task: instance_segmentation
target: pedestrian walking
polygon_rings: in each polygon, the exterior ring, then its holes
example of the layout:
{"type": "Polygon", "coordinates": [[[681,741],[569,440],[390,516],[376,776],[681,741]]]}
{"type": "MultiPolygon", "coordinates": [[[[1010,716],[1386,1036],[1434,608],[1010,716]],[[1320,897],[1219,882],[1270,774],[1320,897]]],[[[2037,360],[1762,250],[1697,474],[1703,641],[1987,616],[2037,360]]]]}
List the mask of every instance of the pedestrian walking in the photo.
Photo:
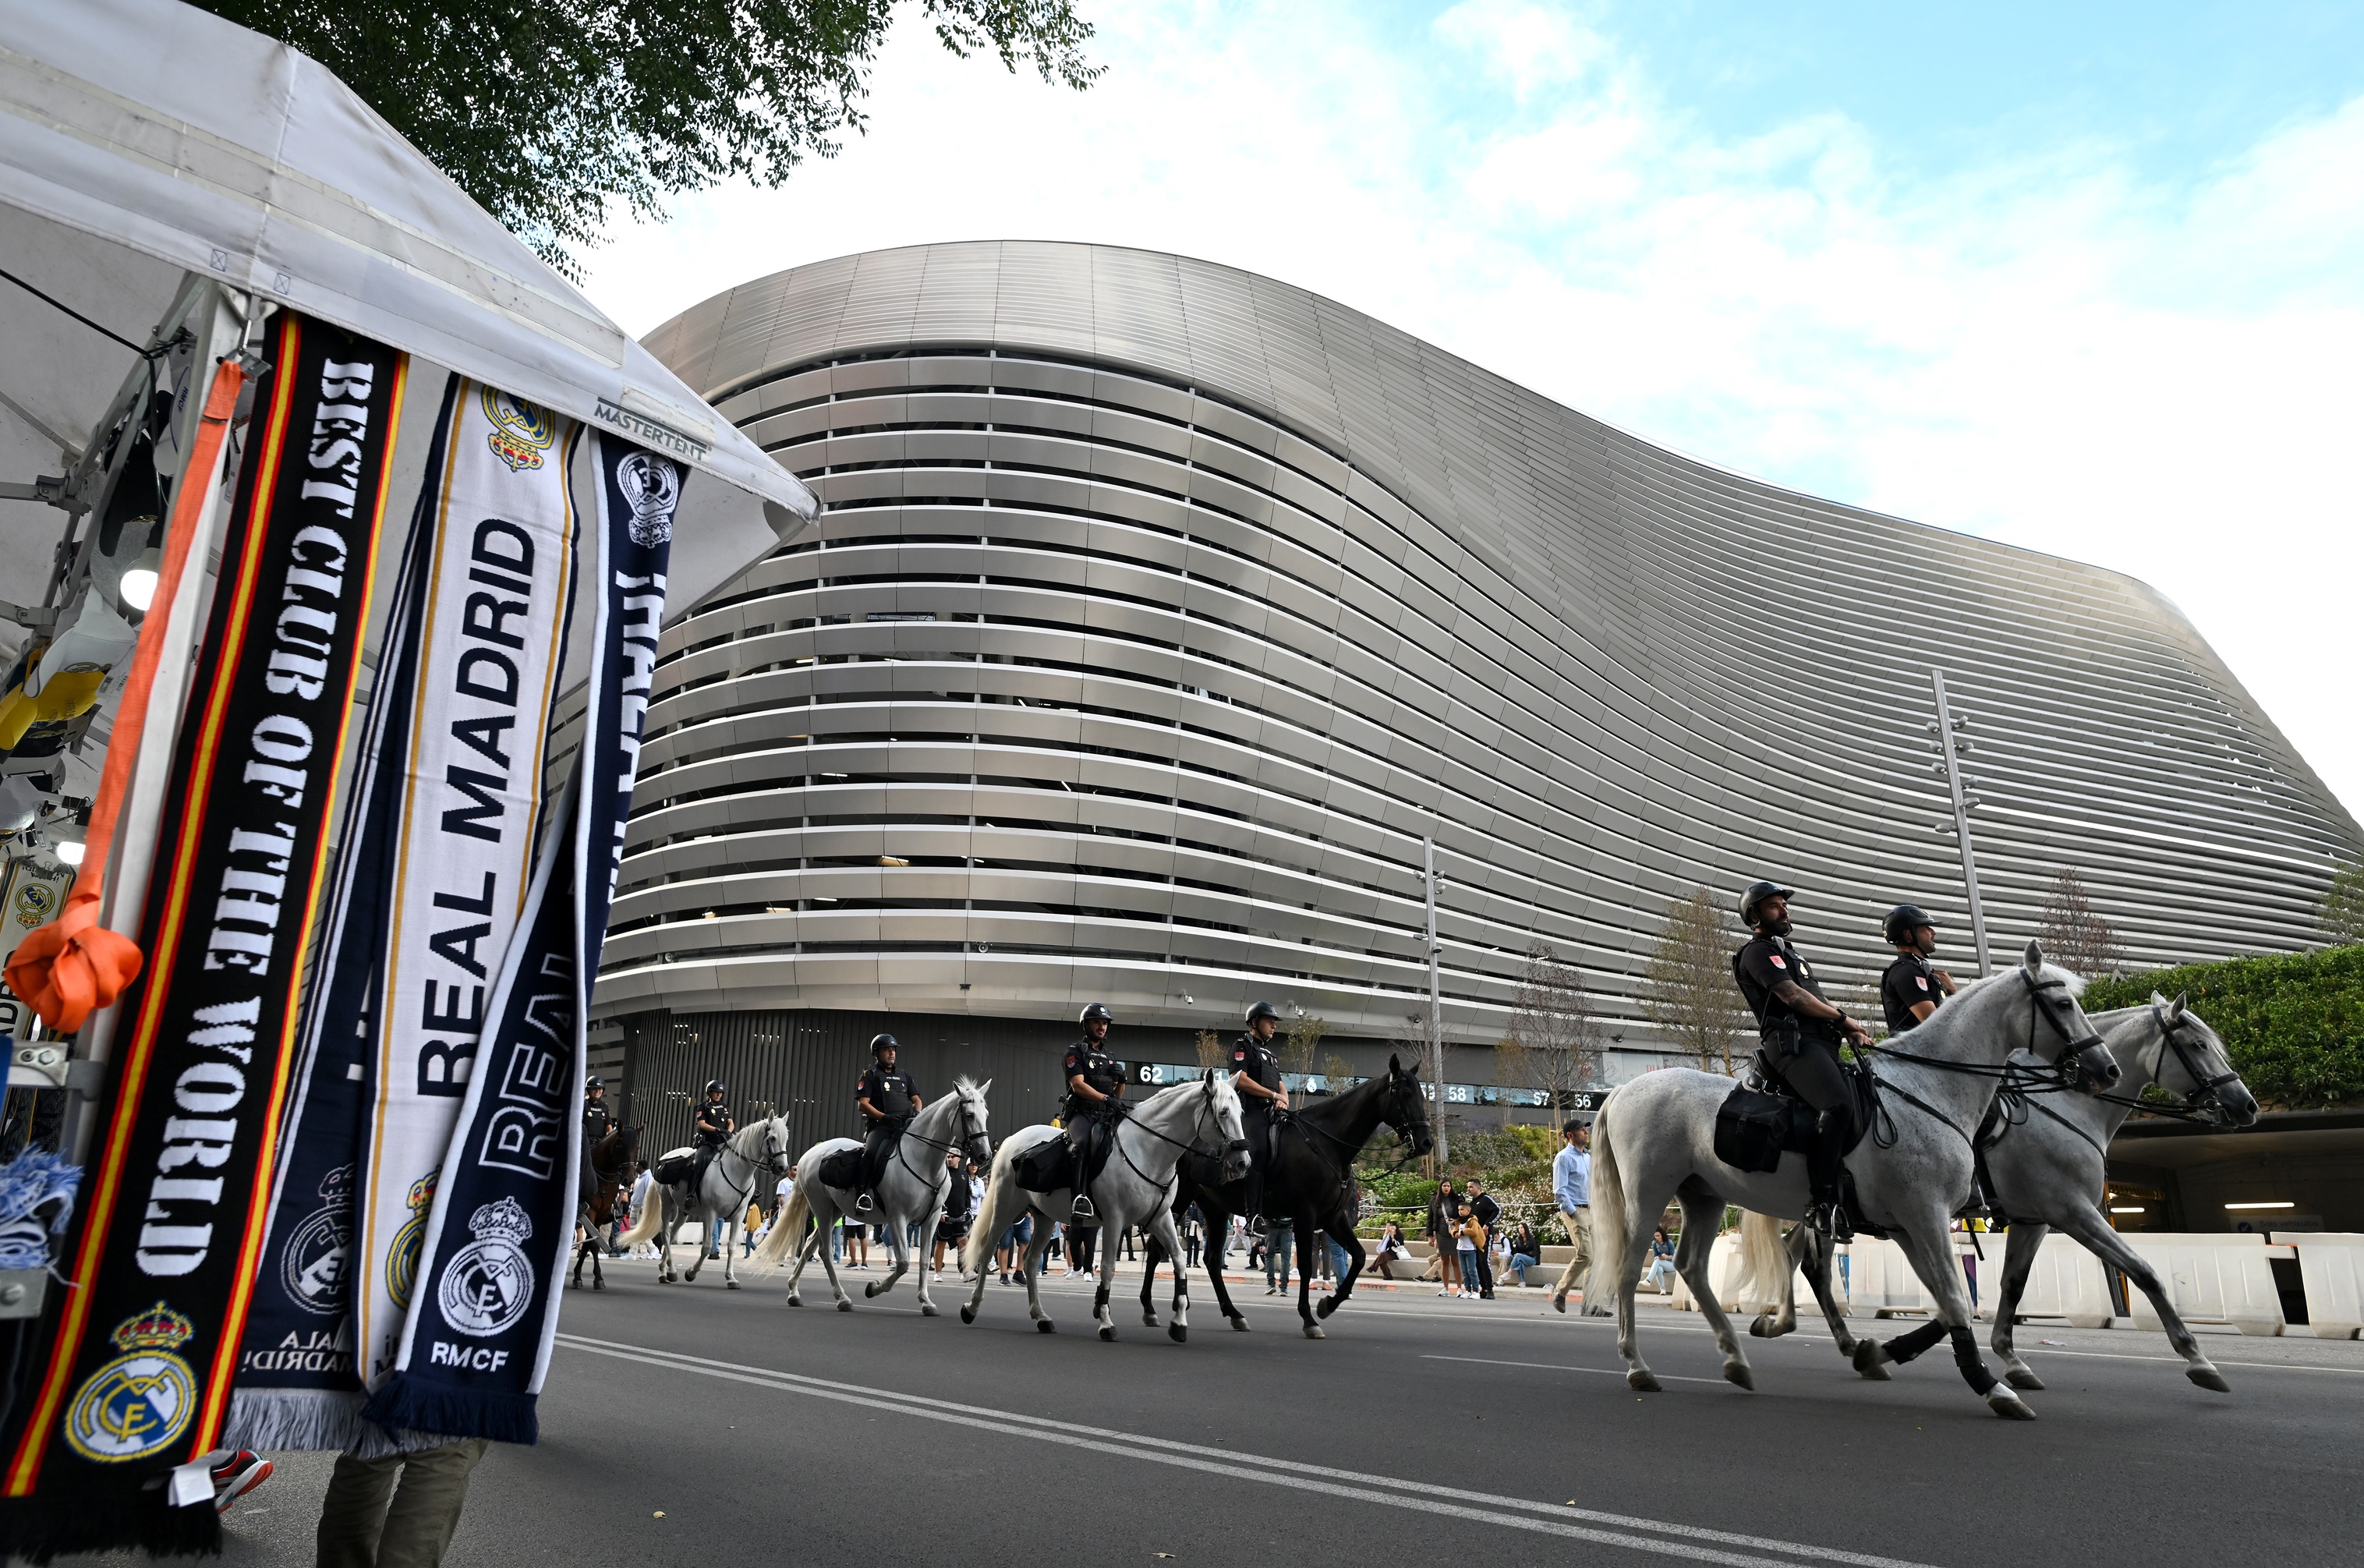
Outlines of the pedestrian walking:
{"type": "Polygon", "coordinates": [[[1589,1125],[1573,1118],[1563,1126],[1565,1144],[1554,1162],[1554,1192],[1575,1254],[1556,1284],[1551,1300],[1555,1309],[1564,1314],[1571,1289],[1583,1297],[1589,1288],[1591,1245],[1591,1226],[1589,1199],[1590,1165],[1589,1125]]]}
{"type": "Polygon", "coordinates": [[[471,1437],[369,1460],[350,1451],[340,1454],[331,1472],[316,1529],[317,1568],[436,1568],[448,1548],[464,1505],[471,1473],[488,1451],[489,1440],[471,1437]]]}
{"type": "Polygon", "coordinates": [[[1285,1293],[1289,1284],[1291,1264],[1295,1257],[1293,1230],[1294,1221],[1289,1218],[1267,1216],[1265,1238],[1264,1268],[1268,1296],[1285,1293]]]}

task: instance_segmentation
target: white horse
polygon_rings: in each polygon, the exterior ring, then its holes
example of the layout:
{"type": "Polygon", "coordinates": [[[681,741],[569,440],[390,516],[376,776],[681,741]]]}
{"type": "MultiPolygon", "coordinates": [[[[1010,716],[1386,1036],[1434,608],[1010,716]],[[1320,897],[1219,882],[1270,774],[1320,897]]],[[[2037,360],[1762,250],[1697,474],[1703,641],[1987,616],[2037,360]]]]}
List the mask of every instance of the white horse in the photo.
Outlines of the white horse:
{"type": "MultiPolygon", "coordinates": [[[[1986,1161],[1996,1201],[2009,1223],[2006,1257],[1995,1309],[1991,1346],[2003,1360],[2006,1381],[2024,1391],[2046,1386],[2014,1350],[2014,1313],[2046,1231],[2058,1229],[2129,1278],[2149,1298],[2191,1383],[2225,1393],[2230,1387],[2181,1319],[2156,1273],[2111,1225],[2100,1205],[2106,1184],[2105,1149],[2148,1088],[2155,1084],[2180,1098],[2181,1110],[2228,1127],[2250,1126],[2258,1115],[2257,1102],[2232,1067],[2221,1038],[2178,996],[2172,1003],[2155,992],[2148,1004],[2091,1016],[2126,1075],[2110,1095],[2038,1093],[2011,1104],[1989,1137],[1986,1161]]],[[[1908,1362],[1935,1341],[1930,1326],[1860,1351],[1829,1289],[1829,1256],[1809,1227],[1792,1230],[1780,1271],[1779,1314],[1758,1319],[1751,1330],[1769,1337],[1789,1331],[1796,1320],[1790,1261],[1807,1274],[1842,1354],[1853,1357],[1868,1377],[1886,1378],[1885,1365],[1908,1362]]],[[[1762,1256],[1779,1222],[1752,1213],[1744,1218],[1745,1252],[1762,1256]]]]}
{"type": "MultiPolygon", "coordinates": [[[[643,1241],[654,1241],[659,1252],[659,1283],[674,1283],[675,1276],[671,1257],[674,1233],[680,1224],[695,1218],[702,1232],[683,1281],[694,1283],[706,1258],[705,1233],[708,1223],[718,1218],[725,1222],[720,1247],[727,1289],[742,1288],[735,1276],[735,1251],[750,1202],[759,1190],[767,1195],[789,1168],[788,1124],[784,1115],[751,1123],[731,1136],[705,1169],[697,1192],[693,1193],[687,1181],[670,1184],[652,1183],[648,1201],[619,1244],[628,1251],[643,1241]]],[[[692,1151],[679,1149],[665,1155],[668,1161],[692,1151]]]]}
{"type": "MultiPolygon", "coordinates": [[[[1855,1182],[1859,1216],[1893,1233],[1937,1307],[1965,1379],[1999,1416],[2033,1419],[2025,1402],[1986,1370],[1971,1336],[1969,1305],[1948,1233],[1950,1218],[1969,1199],[1973,1180],[1972,1138],[1998,1086],[2000,1069],[2014,1049],[2028,1046],[2047,1062],[2071,1052],[2094,1081],[2113,1084],[2120,1072],[2075,999],[2082,982],[2046,962],[2032,940],[2020,966],[1964,986],[1935,1017],[1910,1033],[1910,1056],[1892,1051],[1879,1057],[1880,1108],[1873,1129],[1845,1159],[1855,1182]]],[[[1784,1158],[1774,1173],[1743,1173],[1716,1157],[1713,1145],[1718,1108],[1734,1086],[1730,1079],[1693,1070],[1667,1069],[1630,1081],[1611,1092],[1594,1123],[1591,1195],[1598,1242],[1592,1279],[1612,1286],[1629,1386],[1649,1393],[1660,1387],[1634,1345],[1634,1296],[1647,1235],[1669,1202],[1679,1198],[1686,1217],[1676,1263],[1718,1340],[1728,1381],[1753,1389],[1753,1373],[1709,1277],[1708,1258],[1727,1201],[1763,1213],[1801,1218],[1810,1197],[1803,1157],[1784,1158]]],[[[1750,1261],[1760,1278],[1773,1267],[1750,1261]]]]}
{"type": "MultiPolygon", "coordinates": [[[[775,1270],[796,1250],[786,1304],[800,1307],[799,1283],[803,1271],[818,1251],[841,1311],[853,1311],[824,1239],[839,1217],[886,1226],[893,1256],[893,1269],[885,1278],[865,1284],[865,1299],[891,1291],[910,1264],[908,1230],[915,1221],[931,1238],[954,1178],[945,1156],[956,1151],[981,1163],[991,1157],[986,1084],[978,1085],[965,1077],[956,1080],[953,1093],[926,1106],[908,1125],[882,1175],[870,1212],[857,1213],[854,1189],[829,1186],[821,1178],[824,1162],[845,1151],[861,1151],[862,1142],[848,1138],[827,1140],[806,1151],[797,1163],[797,1184],[753,1262],[775,1270]],[[808,1214],[815,1224],[809,1238],[803,1234],[808,1214]]],[[[916,1288],[923,1316],[938,1316],[926,1269],[920,1271],[916,1288]]]]}
{"type": "MultiPolygon", "coordinates": [[[[1176,1165],[1196,1140],[1210,1138],[1223,1145],[1222,1173],[1226,1182],[1244,1175],[1249,1162],[1238,1096],[1228,1075],[1210,1069],[1199,1080],[1170,1086],[1121,1115],[1106,1162],[1089,1184],[1092,1202],[1103,1238],[1094,1311],[1102,1340],[1117,1338],[1109,1304],[1119,1259],[1113,1240],[1132,1225],[1142,1225],[1171,1259],[1183,1256],[1170,1211],[1176,1165]]],[[[1057,1128],[1038,1125],[1020,1129],[1004,1142],[993,1162],[983,1204],[963,1248],[964,1263],[976,1276],[970,1301],[960,1309],[964,1323],[976,1321],[998,1238],[1030,1210],[1038,1219],[1022,1267],[1031,1315],[1043,1333],[1056,1328],[1040,1301],[1039,1276],[1054,1221],[1068,1220],[1074,1205],[1072,1188],[1036,1194],[1019,1187],[1012,1162],[1029,1151],[1065,1136],[1057,1128]]],[[[1188,1340],[1188,1271],[1176,1268],[1168,1334],[1176,1342],[1188,1340]]]]}

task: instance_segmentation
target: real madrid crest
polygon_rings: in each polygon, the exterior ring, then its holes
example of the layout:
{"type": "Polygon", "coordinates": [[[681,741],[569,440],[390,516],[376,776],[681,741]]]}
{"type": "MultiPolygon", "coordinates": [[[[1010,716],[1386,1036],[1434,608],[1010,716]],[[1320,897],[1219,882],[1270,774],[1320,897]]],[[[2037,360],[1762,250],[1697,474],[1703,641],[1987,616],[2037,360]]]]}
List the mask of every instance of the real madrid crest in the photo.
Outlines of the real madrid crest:
{"type": "Polygon", "coordinates": [[[388,1296],[396,1307],[407,1307],[415,1282],[427,1219],[440,1173],[440,1167],[413,1182],[406,1196],[411,1217],[398,1228],[390,1243],[386,1265],[388,1296]]]}
{"type": "Polygon", "coordinates": [[[29,930],[43,925],[58,911],[58,893],[51,884],[43,881],[28,881],[17,888],[14,901],[14,916],[19,925],[29,930]]]}
{"type": "Polygon", "coordinates": [[[149,1310],[117,1326],[110,1340],[122,1353],[95,1370],[78,1390],[67,1410],[63,1434],[74,1451],[99,1463],[137,1460],[180,1439],[193,1418],[197,1398],[195,1379],[187,1362],[176,1353],[196,1333],[191,1319],[160,1301],[149,1310]]]}
{"type": "Polygon", "coordinates": [[[291,1233],[281,1255],[282,1284],[290,1297],[304,1309],[321,1316],[338,1315],[350,1305],[340,1288],[346,1276],[355,1168],[348,1163],[329,1172],[317,1189],[324,1206],[309,1214],[291,1233]]]}
{"type": "Polygon", "coordinates": [[[531,1264],[519,1244],[530,1238],[533,1228],[528,1216],[515,1199],[506,1196],[474,1209],[468,1225],[476,1240],[455,1253],[442,1273],[436,1298],[447,1323],[457,1331],[479,1338],[496,1337],[512,1328],[530,1307],[535,1282],[531,1264]]]}
{"type": "Polygon", "coordinates": [[[633,515],[627,530],[634,542],[646,548],[667,542],[672,537],[674,515],[680,496],[680,470],[674,462],[641,451],[633,451],[617,464],[616,481],[633,515]]]}
{"type": "Polygon", "coordinates": [[[481,408],[493,428],[487,438],[489,448],[513,473],[542,466],[542,453],[554,443],[558,421],[547,411],[488,385],[481,389],[481,408]]]}

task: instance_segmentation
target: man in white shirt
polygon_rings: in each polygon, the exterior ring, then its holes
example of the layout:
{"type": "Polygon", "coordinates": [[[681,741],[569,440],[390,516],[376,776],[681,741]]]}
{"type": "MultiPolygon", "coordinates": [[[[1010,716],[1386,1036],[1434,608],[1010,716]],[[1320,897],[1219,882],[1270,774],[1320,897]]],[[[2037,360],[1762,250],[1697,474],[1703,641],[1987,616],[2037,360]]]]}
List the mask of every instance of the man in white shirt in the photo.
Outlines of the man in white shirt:
{"type": "Polygon", "coordinates": [[[1589,1287],[1591,1245],[1591,1226],[1589,1199],[1590,1162],[1589,1126],[1572,1118],[1563,1128],[1565,1145],[1554,1162],[1554,1193],[1576,1254],[1556,1284],[1550,1299],[1555,1309],[1564,1314],[1571,1288],[1583,1295],[1589,1287]]]}

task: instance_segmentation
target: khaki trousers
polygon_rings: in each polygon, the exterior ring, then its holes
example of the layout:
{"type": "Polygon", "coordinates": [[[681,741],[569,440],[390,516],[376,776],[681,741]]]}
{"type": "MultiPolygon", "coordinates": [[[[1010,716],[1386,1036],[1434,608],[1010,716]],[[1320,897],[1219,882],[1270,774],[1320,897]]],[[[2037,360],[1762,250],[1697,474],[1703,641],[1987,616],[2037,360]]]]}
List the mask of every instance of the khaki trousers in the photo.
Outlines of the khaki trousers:
{"type": "Polygon", "coordinates": [[[1575,1250],[1575,1255],[1558,1279],[1554,1288],[1555,1297],[1565,1297],[1572,1293],[1582,1294],[1589,1290],[1589,1275],[1591,1262],[1592,1237],[1589,1209],[1588,1206],[1573,1212],[1562,1211],[1563,1218],[1575,1250]]]}
{"type": "Polygon", "coordinates": [[[490,1447],[487,1440],[473,1439],[374,1460],[341,1453],[335,1464],[316,1535],[317,1568],[436,1568],[449,1545],[465,1501],[470,1474],[490,1447]]]}

